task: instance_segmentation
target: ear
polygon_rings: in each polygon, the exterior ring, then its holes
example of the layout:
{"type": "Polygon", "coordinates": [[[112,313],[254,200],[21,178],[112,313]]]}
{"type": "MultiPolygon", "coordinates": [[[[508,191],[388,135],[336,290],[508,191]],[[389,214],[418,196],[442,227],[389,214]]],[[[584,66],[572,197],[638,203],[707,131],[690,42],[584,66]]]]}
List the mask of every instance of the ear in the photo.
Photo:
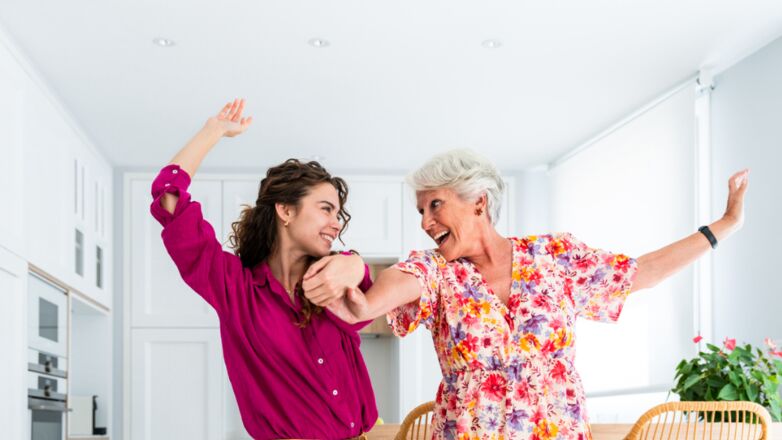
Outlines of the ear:
{"type": "Polygon", "coordinates": [[[486,212],[487,208],[488,201],[487,200],[487,196],[484,192],[475,202],[475,203],[474,207],[476,211],[486,212]]]}
{"type": "Polygon", "coordinates": [[[281,203],[275,203],[275,209],[277,216],[282,223],[290,222],[295,215],[295,209],[290,205],[285,204],[281,203]]]}

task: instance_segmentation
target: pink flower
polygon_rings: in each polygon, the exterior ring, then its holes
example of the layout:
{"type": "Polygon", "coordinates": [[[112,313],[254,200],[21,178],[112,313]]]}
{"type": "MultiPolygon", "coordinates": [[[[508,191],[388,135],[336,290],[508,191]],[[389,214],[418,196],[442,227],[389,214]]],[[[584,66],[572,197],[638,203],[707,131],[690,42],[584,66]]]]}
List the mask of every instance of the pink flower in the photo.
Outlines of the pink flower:
{"type": "Polygon", "coordinates": [[[776,349],[776,344],[768,337],[764,339],[764,342],[772,351],[776,349]]]}
{"type": "Polygon", "coordinates": [[[700,335],[697,335],[697,336],[693,338],[693,343],[698,343],[704,338],[700,335]]]}
{"type": "Polygon", "coordinates": [[[736,341],[735,339],[731,339],[726,337],[723,343],[726,349],[731,350],[735,349],[736,345],[736,341]]]}
{"type": "Polygon", "coordinates": [[[782,358],[782,350],[778,350],[780,351],[771,351],[771,354],[782,358]]]}

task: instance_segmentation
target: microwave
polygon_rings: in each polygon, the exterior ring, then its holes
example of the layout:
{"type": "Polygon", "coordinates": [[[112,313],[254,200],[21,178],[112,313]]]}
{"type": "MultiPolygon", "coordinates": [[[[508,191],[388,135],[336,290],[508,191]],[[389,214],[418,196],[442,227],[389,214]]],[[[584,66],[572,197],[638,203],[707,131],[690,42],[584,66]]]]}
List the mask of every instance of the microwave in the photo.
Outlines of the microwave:
{"type": "Polygon", "coordinates": [[[30,273],[28,280],[28,344],[30,348],[62,357],[67,357],[68,299],[66,291],[51,283],[35,273],[30,273]]]}

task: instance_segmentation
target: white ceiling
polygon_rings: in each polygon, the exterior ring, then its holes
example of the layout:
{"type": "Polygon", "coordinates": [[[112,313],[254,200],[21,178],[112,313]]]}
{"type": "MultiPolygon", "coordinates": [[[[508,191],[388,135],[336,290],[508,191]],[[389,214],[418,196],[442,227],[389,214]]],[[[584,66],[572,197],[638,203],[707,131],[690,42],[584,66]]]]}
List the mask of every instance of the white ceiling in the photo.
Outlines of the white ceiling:
{"type": "Polygon", "coordinates": [[[52,1],[0,0],[0,23],[86,133],[114,165],[125,167],[158,166],[168,160],[201,124],[228,99],[243,95],[256,122],[246,135],[219,144],[204,164],[213,167],[264,167],[291,157],[322,156],[326,165],[336,169],[406,170],[436,152],[453,147],[470,147],[484,152],[506,170],[548,163],[706,66],[724,67],[782,35],[782,1],[589,0],[509,1],[446,0],[347,1],[303,0],[266,1],[144,0],[110,2],[91,0],[52,1]],[[155,36],[176,40],[175,47],[163,48],[151,44],[155,36]],[[316,36],[332,43],[326,48],[314,48],[306,42],[316,36]],[[498,39],[503,45],[495,50],[481,47],[482,40],[498,39]]]}

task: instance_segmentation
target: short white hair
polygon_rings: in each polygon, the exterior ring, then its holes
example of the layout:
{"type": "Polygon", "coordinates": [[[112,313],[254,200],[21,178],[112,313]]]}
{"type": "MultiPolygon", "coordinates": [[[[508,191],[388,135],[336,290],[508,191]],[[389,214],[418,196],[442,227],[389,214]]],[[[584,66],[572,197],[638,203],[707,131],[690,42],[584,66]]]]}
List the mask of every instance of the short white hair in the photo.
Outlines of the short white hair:
{"type": "Polygon", "coordinates": [[[463,200],[471,202],[476,201],[484,194],[487,199],[487,213],[492,224],[496,224],[501,210],[502,195],[505,189],[505,185],[500,174],[495,166],[487,159],[467,149],[456,149],[439,154],[433,157],[422,166],[407,176],[407,182],[416,192],[447,188],[452,190],[463,200]]]}

